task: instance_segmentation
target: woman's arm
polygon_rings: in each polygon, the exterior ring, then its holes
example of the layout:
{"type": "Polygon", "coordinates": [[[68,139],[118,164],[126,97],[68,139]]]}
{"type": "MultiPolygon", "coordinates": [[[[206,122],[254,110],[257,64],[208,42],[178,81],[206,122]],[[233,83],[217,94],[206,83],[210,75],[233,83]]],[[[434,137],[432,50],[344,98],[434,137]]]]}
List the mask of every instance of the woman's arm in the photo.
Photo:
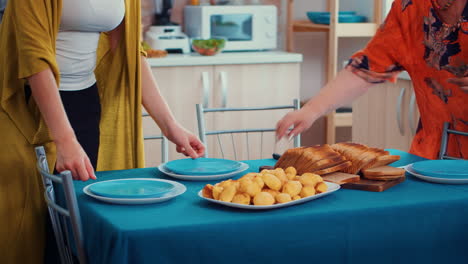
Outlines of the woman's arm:
{"type": "MultiPolygon", "coordinates": [[[[205,148],[204,146],[197,137],[183,128],[175,119],[166,102],[160,93],[159,89],[150,67],[144,56],[141,56],[141,72],[142,94],[142,103],[148,113],[157,124],[165,136],[176,145],[176,149],[177,151],[193,158],[203,157],[205,148]]],[[[110,42],[112,53],[117,48],[122,39],[124,28],[124,23],[122,22],[117,28],[109,32],[110,42]]]]}
{"type": "Polygon", "coordinates": [[[75,179],[80,179],[84,181],[88,180],[89,178],[96,179],[93,168],[86,154],[78,142],[64,110],[58,90],[55,79],[51,70],[48,69],[28,77],[28,80],[31,87],[32,95],[48,127],[57,149],[57,155],[56,170],[59,172],[66,170],[70,170],[75,179]]]}
{"type": "Polygon", "coordinates": [[[205,147],[203,145],[196,136],[184,129],[175,119],[166,102],[160,93],[157,83],[152,74],[151,69],[145,57],[142,56],[141,61],[142,94],[142,103],[148,113],[158,125],[165,136],[177,146],[177,151],[193,158],[197,158],[203,156],[205,147]]]}
{"type": "Polygon", "coordinates": [[[302,132],[307,129],[321,116],[339,107],[350,103],[361,95],[365,93],[372,84],[364,80],[350,71],[345,69],[338,73],[335,79],[328,83],[316,96],[311,99],[299,110],[288,114],[279,121],[277,125],[277,138],[281,138],[285,136],[292,137],[302,132]],[[289,131],[288,130],[291,126],[295,126],[293,130],[289,131]]]}

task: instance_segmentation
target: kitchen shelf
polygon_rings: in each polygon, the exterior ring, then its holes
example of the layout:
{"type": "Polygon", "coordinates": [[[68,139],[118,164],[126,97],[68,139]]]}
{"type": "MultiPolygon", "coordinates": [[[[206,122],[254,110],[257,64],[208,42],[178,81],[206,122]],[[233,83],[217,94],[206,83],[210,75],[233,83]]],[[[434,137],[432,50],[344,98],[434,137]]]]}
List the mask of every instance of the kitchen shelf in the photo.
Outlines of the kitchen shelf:
{"type": "MultiPolygon", "coordinates": [[[[339,23],[336,27],[336,35],[339,37],[372,37],[375,33],[379,25],[376,23],[339,23]]],[[[293,32],[329,32],[331,28],[331,25],[315,24],[307,20],[298,20],[293,22],[292,26],[293,28],[293,32]]]]}
{"type": "MultiPolygon", "coordinates": [[[[294,32],[326,32],[328,36],[327,66],[326,70],[327,74],[326,78],[327,82],[331,81],[337,74],[338,65],[338,44],[340,38],[353,37],[373,37],[382,20],[382,0],[374,0],[374,20],[368,23],[338,23],[339,0],[327,0],[328,10],[331,14],[330,21],[330,25],[315,24],[307,20],[293,20],[294,10],[294,0],[287,0],[287,27],[286,48],[288,52],[293,52],[294,48],[294,32]]],[[[337,113],[333,111],[326,116],[326,142],[330,144],[335,143],[336,137],[336,127],[348,127],[352,126],[352,113],[337,113]]]]}

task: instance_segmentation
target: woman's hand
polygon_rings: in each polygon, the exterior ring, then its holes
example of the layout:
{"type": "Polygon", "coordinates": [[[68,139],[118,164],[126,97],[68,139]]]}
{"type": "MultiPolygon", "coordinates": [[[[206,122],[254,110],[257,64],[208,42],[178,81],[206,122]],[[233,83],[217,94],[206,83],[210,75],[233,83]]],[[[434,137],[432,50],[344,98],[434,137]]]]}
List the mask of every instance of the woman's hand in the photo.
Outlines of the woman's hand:
{"type": "Polygon", "coordinates": [[[201,141],[194,135],[176,123],[169,126],[166,132],[164,133],[168,139],[176,145],[177,152],[181,153],[194,159],[198,158],[203,156],[205,151],[205,147],[201,141]]]}
{"type": "Polygon", "coordinates": [[[282,118],[277,124],[276,131],[277,138],[280,139],[286,136],[286,137],[291,138],[301,133],[310,127],[316,119],[315,114],[309,113],[307,108],[302,108],[302,109],[289,113],[282,118]],[[293,129],[291,131],[290,129],[293,125],[293,129]]]}
{"type": "Polygon", "coordinates": [[[81,146],[75,138],[63,141],[55,141],[57,150],[57,154],[56,171],[61,172],[67,170],[71,171],[74,180],[79,180],[86,181],[91,178],[92,179],[96,179],[93,167],[87,155],[81,146]]]}
{"type": "Polygon", "coordinates": [[[465,92],[466,93],[468,93],[468,77],[464,77],[460,78],[452,78],[448,79],[448,82],[459,86],[461,90],[465,92]]]}
{"type": "Polygon", "coordinates": [[[319,93],[306,103],[300,110],[287,114],[283,119],[278,122],[276,131],[278,140],[285,136],[292,137],[299,134],[311,126],[316,119],[330,111],[344,105],[348,104],[366,92],[373,84],[366,81],[350,71],[345,69],[339,72],[334,80],[327,83],[325,87],[321,89],[319,93]],[[293,130],[289,132],[289,129],[294,126],[293,130]]]}

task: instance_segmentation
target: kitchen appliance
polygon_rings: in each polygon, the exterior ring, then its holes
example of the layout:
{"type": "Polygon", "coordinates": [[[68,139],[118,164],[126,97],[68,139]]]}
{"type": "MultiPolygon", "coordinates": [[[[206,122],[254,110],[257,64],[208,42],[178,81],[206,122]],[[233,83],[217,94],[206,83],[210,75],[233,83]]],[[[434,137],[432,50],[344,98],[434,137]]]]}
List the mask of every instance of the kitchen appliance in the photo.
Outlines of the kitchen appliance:
{"type": "Polygon", "coordinates": [[[172,0],[155,0],[155,5],[156,9],[155,16],[155,25],[151,26],[145,35],[145,39],[148,44],[154,49],[159,50],[164,50],[170,53],[190,53],[190,44],[187,35],[182,32],[181,26],[176,23],[170,21],[172,5],[172,0]]]}
{"type": "Polygon", "coordinates": [[[185,31],[189,37],[206,39],[213,38],[223,38],[227,39],[224,51],[239,51],[262,50],[268,50],[277,48],[277,35],[278,27],[276,6],[270,5],[226,5],[222,6],[186,6],[184,10],[185,24],[185,31]]]}
{"type": "Polygon", "coordinates": [[[181,27],[178,25],[170,25],[166,26],[151,26],[145,35],[145,39],[148,44],[154,49],[159,50],[164,50],[170,53],[190,53],[190,47],[189,38],[185,34],[181,32],[181,27]]]}

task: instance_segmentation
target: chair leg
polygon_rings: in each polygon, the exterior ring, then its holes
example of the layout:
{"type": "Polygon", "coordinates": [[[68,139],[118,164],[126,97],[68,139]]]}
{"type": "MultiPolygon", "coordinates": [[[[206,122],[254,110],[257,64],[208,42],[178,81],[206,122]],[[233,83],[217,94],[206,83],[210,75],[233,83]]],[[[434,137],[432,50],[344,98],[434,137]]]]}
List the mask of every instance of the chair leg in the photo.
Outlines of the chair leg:
{"type": "Polygon", "coordinates": [[[448,136],[449,122],[445,122],[443,128],[442,134],[441,143],[439,154],[439,159],[444,159],[445,155],[446,155],[447,147],[448,136]]]}

